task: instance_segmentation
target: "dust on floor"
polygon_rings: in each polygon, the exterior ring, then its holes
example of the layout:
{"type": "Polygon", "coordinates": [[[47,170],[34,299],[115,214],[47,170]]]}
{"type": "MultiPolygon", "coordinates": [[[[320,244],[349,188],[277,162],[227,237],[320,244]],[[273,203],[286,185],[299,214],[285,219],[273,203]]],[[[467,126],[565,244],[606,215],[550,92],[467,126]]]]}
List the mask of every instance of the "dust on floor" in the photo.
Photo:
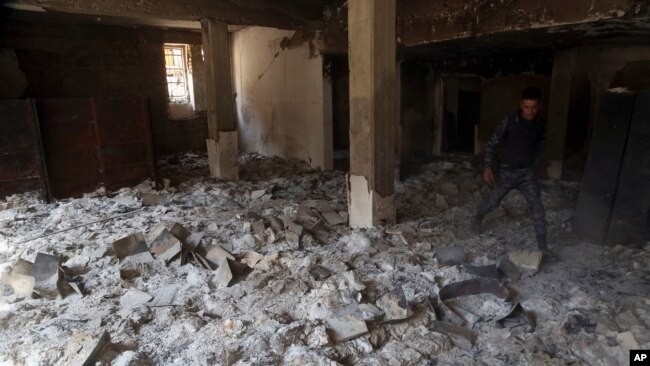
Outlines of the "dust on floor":
{"type": "Polygon", "coordinates": [[[606,248],[577,240],[570,232],[579,185],[556,181],[544,183],[543,191],[551,242],[561,260],[546,264],[534,275],[524,273],[519,279],[500,277],[509,294],[507,301],[490,294],[470,295],[442,302],[439,293],[445,286],[476,277],[465,266],[500,264],[514,251],[535,249],[525,201],[517,192],[506,197],[502,206],[487,218],[481,236],[467,233],[468,221],[477,204],[488,192],[472,163],[459,157],[423,165],[397,186],[398,224],[390,228],[352,229],[335,221],[345,218],[347,203],[344,173],[314,171],[302,162],[248,155],[240,157],[242,181],[234,183],[207,178],[207,159],[205,155],[188,153],[162,158],[159,172],[173,183],[170,188],[156,192],[150,181],[106,195],[101,192],[50,204],[40,202],[35,194],[15,195],[0,203],[0,270],[8,274],[19,258],[33,262],[38,252],[60,256],[67,282],[77,285],[84,296],[18,298],[10,286],[3,285],[0,302],[0,364],[50,365],[84,361],[105,332],[111,338],[96,359],[102,364],[123,365],[222,365],[275,364],[318,365],[445,365],[563,365],[569,363],[600,365],[628,364],[628,348],[650,349],[650,257],[648,250],[625,247],[606,248]],[[168,226],[178,223],[191,232],[202,234],[201,247],[220,246],[234,256],[232,281],[225,287],[216,271],[190,259],[141,263],[126,271],[111,248],[114,241],[142,231],[150,244],[160,223],[168,226]],[[438,263],[438,250],[459,246],[466,255],[458,264],[438,263]],[[517,302],[534,324],[498,321],[517,302]],[[286,222],[302,223],[305,232],[297,239],[283,227],[286,222]],[[142,196],[148,192],[163,196],[159,205],[142,206],[142,196]],[[322,219],[326,210],[336,219],[312,224],[300,218],[306,214],[322,219]],[[460,318],[469,335],[447,324],[460,318]],[[155,303],[150,298],[167,294],[170,301],[155,303]],[[464,313],[451,312],[447,306],[457,304],[464,313]]]}

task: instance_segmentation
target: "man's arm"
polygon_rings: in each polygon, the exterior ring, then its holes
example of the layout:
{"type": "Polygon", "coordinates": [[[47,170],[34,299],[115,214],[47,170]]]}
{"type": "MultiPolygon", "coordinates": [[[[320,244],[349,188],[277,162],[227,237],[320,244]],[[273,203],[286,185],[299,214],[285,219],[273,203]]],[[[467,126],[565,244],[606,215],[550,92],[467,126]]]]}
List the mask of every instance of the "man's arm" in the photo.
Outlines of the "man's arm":
{"type": "Polygon", "coordinates": [[[542,132],[538,141],[536,149],[536,156],[537,162],[539,166],[544,168],[548,167],[548,161],[546,143],[547,145],[547,130],[546,123],[544,123],[542,132]]]}
{"type": "Polygon", "coordinates": [[[547,146],[546,148],[547,140],[547,130],[546,123],[544,123],[542,132],[538,141],[536,149],[536,158],[539,169],[538,174],[540,178],[544,180],[549,178],[548,171],[548,165],[547,146]]]}
{"type": "Polygon", "coordinates": [[[497,127],[495,131],[488,141],[486,146],[485,159],[485,168],[493,169],[494,160],[496,153],[496,148],[501,142],[506,132],[509,123],[509,119],[507,116],[497,127]]]}

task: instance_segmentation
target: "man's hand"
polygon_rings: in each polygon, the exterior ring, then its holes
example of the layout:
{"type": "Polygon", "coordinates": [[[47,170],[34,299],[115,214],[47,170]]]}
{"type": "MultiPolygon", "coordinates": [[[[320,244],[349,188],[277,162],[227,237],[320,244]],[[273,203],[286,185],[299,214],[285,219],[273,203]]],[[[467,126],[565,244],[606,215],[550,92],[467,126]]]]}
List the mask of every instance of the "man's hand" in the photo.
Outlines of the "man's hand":
{"type": "Polygon", "coordinates": [[[549,179],[548,169],[545,166],[544,168],[540,168],[538,172],[538,175],[541,180],[545,180],[549,179]]]}
{"type": "Polygon", "coordinates": [[[494,184],[494,174],[491,168],[487,167],[489,168],[485,168],[483,175],[483,176],[485,183],[491,186],[494,184]]]}

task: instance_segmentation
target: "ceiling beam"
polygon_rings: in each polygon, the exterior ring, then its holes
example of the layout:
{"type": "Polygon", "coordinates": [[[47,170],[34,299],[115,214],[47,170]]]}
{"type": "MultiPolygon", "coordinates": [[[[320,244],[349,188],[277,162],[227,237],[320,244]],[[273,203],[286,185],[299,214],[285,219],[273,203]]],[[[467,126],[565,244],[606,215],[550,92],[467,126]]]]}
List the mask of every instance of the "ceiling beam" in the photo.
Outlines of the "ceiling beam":
{"type": "Polygon", "coordinates": [[[188,21],[193,22],[206,18],[222,21],[232,25],[252,25],[273,27],[287,29],[322,29],[323,25],[322,19],[323,9],[322,4],[309,2],[296,6],[292,6],[281,0],[199,0],[151,1],[113,0],[109,2],[100,0],[87,0],[83,1],[69,0],[12,0],[2,4],[6,7],[21,10],[66,13],[126,20],[145,25],[195,29],[195,25],[191,23],[183,23],[188,21]]]}

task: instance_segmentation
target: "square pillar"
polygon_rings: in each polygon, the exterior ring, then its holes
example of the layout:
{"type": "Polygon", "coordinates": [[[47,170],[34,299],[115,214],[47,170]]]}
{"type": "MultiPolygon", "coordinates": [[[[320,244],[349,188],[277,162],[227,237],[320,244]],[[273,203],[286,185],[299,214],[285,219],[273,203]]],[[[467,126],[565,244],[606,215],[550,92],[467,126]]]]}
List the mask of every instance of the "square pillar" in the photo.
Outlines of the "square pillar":
{"type": "Polygon", "coordinates": [[[237,125],[231,67],[231,56],[227,23],[210,19],[201,20],[202,28],[202,40],[205,63],[205,88],[208,129],[207,149],[211,176],[228,180],[238,180],[239,176],[238,165],[237,125]]]}
{"type": "Polygon", "coordinates": [[[367,228],[377,225],[388,225],[394,223],[396,218],[394,189],[396,129],[396,4],[396,0],[350,0],[348,4],[348,20],[350,87],[350,172],[348,178],[348,192],[350,227],[367,228]]]}

